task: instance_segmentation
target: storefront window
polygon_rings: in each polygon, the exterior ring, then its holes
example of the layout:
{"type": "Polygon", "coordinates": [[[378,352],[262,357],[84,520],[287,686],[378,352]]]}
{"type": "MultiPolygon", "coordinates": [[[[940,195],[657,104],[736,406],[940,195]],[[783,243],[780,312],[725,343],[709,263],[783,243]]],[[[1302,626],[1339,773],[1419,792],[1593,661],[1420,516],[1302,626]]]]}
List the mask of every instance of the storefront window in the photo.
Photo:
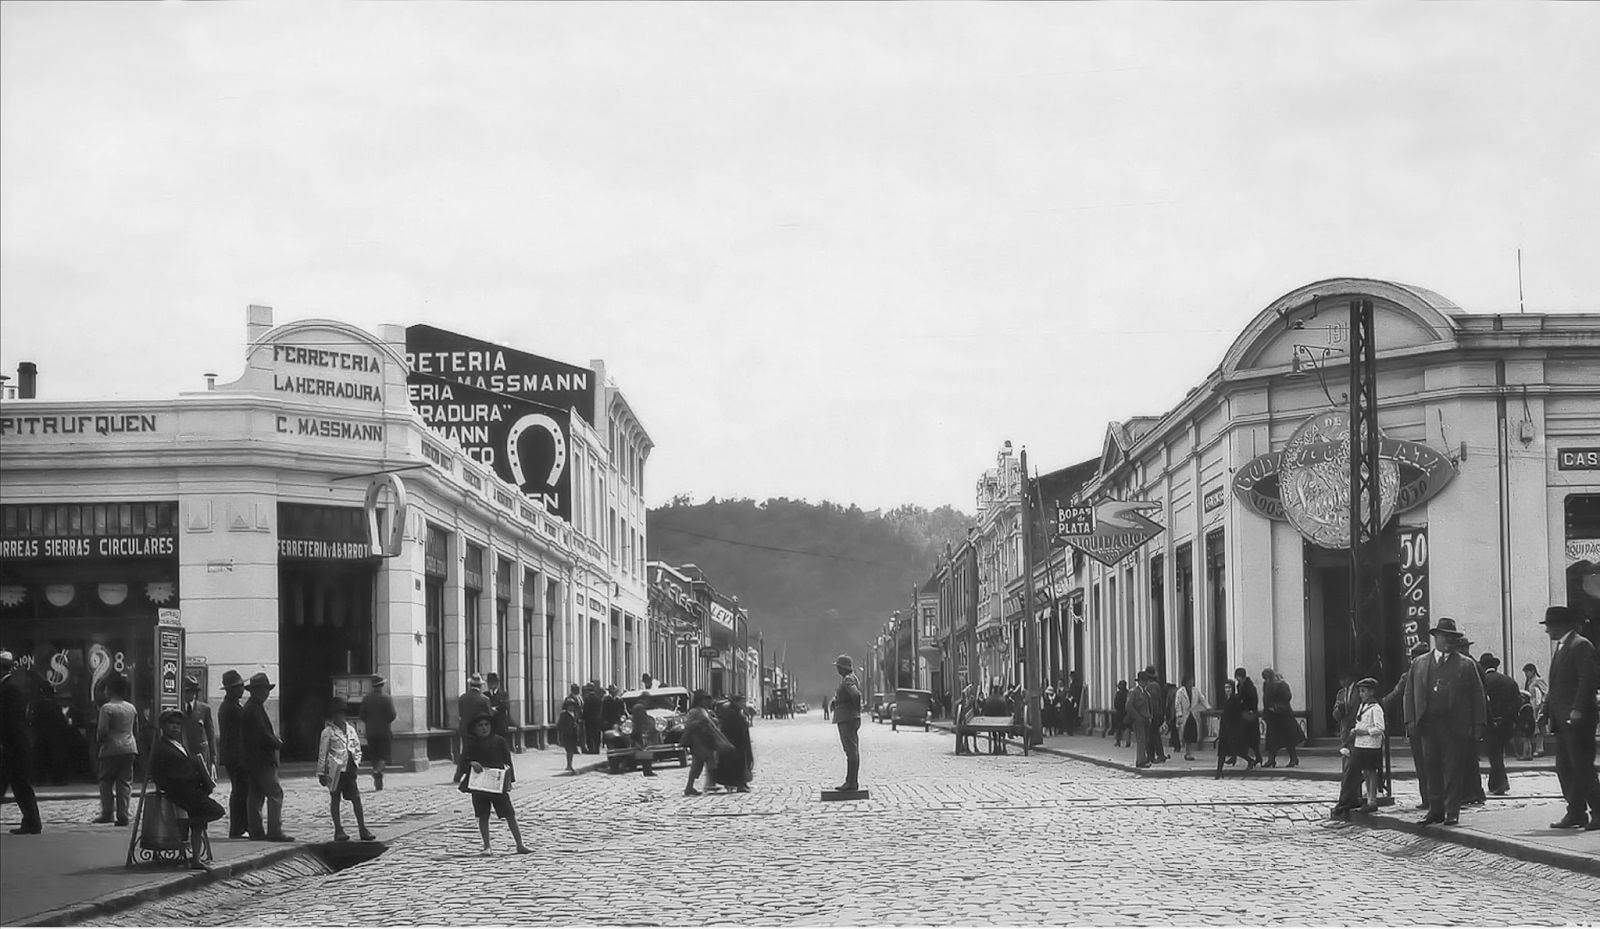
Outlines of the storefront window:
{"type": "MultiPolygon", "coordinates": [[[[425,550],[425,627],[427,642],[427,722],[430,729],[445,729],[447,699],[444,624],[444,598],[448,567],[449,533],[429,525],[425,550]]],[[[430,758],[434,748],[430,742],[430,758]]],[[[444,748],[448,753],[448,742],[444,748]]]]}
{"type": "Polygon", "coordinates": [[[479,647],[479,637],[481,618],[481,601],[483,589],[483,569],[485,550],[481,547],[468,542],[463,570],[464,610],[463,616],[464,634],[465,675],[470,676],[475,670],[482,674],[482,659],[479,647]]]}
{"type": "Polygon", "coordinates": [[[1600,494],[1573,494],[1566,498],[1564,507],[1566,596],[1567,605],[1583,615],[1588,633],[1600,632],[1600,494]]]}

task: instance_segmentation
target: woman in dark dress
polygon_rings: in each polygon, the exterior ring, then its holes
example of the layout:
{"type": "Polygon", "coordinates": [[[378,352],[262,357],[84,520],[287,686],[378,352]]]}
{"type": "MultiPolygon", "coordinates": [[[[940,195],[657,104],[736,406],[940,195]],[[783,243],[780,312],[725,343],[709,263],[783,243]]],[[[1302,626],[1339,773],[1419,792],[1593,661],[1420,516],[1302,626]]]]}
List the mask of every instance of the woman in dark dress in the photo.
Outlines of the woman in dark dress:
{"type": "Polygon", "coordinates": [[[225,809],[210,796],[216,786],[202,760],[194,755],[184,746],[183,735],[184,713],[174,709],[160,714],[159,723],[162,735],[152,747],[150,759],[150,778],[167,798],[186,814],[190,840],[190,868],[197,870],[206,870],[200,856],[207,824],[225,816],[225,809]]]}
{"type": "Polygon", "coordinates": [[[1269,668],[1263,670],[1262,715],[1266,722],[1266,751],[1268,758],[1262,766],[1270,768],[1277,766],[1276,758],[1279,751],[1287,749],[1289,756],[1288,768],[1298,766],[1297,746],[1301,740],[1302,734],[1292,711],[1292,690],[1284,679],[1269,668]]]}
{"type": "Polygon", "coordinates": [[[720,730],[733,746],[732,750],[719,752],[713,770],[713,779],[734,792],[747,792],[753,764],[748,722],[739,703],[729,700],[717,705],[715,720],[720,730]]]}
{"type": "Polygon", "coordinates": [[[693,694],[690,709],[685,719],[682,740],[689,748],[692,758],[687,785],[684,791],[685,796],[696,796],[702,793],[695,786],[702,771],[707,771],[707,791],[714,791],[718,783],[717,770],[718,757],[725,752],[731,751],[732,745],[718,727],[712,715],[713,702],[710,693],[698,688],[693,694]]]}
{"type": "Polygon", "coordinates": [[[1259,699],[1256,687],[1243,667],[1239,667],[1234,672],[1235,686],[1242,703],[1241,723],[1242,727],[1238,743],[1240,749],[1239,753],[1256,763],[1261,763],[1260,746],[1261,742],[1259,720],[1259,699]]]}
{"type": "Polygon", "coordinates": [[[1216,779],[1221,779],[1224,764],[1233,765],[1241,754],[1246,756],[1247,770],[1255,768],[1256,760],[1251,756],[1247,737],[1250,727],[1245,722],[1246,703],[1242,695],[1236,690],[1234,681],[1225,680],[1222,685],[1223,698],[1217,741],[1217,764],[1216,779]]]}

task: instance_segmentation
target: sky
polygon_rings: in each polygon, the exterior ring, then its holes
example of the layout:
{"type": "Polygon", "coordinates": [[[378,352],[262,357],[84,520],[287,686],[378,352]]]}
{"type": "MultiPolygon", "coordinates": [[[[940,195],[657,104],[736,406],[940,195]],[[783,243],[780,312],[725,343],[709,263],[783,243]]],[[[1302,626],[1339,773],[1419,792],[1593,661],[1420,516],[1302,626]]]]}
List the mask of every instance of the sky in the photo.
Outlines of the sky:
{"type": "Polygon", "coordinates": [[[647,499],[783,496],[887,508],[906,503],[973,510],[973,484],[1008,439],[1046,471],[1099,455],[1108,422],[1168,411],[1213,369],[1247,322],[1281,294],[1322,278],[1357,275],[1423,285],[1477,314],[1517,310],[1519,249],[1528,311],[1600,313],[1600,8],[1593,4],[429,3],[58,3],[9,0],[0,6],[0,371],[36,361],[42,398],[164,398],[243,371],[245,306],[272,305],[278,322],[326,316],[365,327],[425,322],[576,364],[600,357],[657,444],[646,474],[647,499]]]}

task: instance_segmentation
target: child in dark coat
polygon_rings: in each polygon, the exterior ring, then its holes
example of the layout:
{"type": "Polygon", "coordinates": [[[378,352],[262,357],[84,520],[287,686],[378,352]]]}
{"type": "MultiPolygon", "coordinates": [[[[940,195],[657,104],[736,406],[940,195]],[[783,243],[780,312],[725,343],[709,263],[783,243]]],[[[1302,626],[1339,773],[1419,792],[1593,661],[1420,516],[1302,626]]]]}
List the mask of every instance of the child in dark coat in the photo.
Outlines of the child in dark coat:
{"type": "Polygon", "coordinates": [[[519,854],[531,853],[531,849],[524,844],[508,793],[515,778],[510,749],[505,739],[492,733],[492,717],[488,714],[480,714],[470,722],[457,773],[461,792],[472,792],[473,804],[482,839],[482,854],[488,855],[490,851],[488,820],[491,809],[507,822],[519,854]],[[500,791],[469,790],[468,772],[481,773],[486,768],[499,768],[505,771],[500,791]]]}

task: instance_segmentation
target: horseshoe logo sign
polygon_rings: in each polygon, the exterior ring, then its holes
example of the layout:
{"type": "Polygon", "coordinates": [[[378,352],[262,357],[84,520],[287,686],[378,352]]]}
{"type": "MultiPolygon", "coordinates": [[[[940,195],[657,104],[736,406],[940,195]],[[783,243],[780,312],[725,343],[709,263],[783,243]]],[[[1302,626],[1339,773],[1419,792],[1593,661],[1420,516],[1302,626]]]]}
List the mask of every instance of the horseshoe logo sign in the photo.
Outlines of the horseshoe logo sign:
{"type": "Polygon", "coordinates": [[[526,491],[531,487],[540,489],[556,487],[565,469],[567,454],[565,434],[560,425],[551,417],[542,413],[529,413],[514,422],[509,431],[506,444],[507,458],[515,483],[526,491]],[[549,473],[544,475],[528,475],[520,450],[520,441],[526,431],[537,428],[546,431],[554,444],[549,473]]]}

